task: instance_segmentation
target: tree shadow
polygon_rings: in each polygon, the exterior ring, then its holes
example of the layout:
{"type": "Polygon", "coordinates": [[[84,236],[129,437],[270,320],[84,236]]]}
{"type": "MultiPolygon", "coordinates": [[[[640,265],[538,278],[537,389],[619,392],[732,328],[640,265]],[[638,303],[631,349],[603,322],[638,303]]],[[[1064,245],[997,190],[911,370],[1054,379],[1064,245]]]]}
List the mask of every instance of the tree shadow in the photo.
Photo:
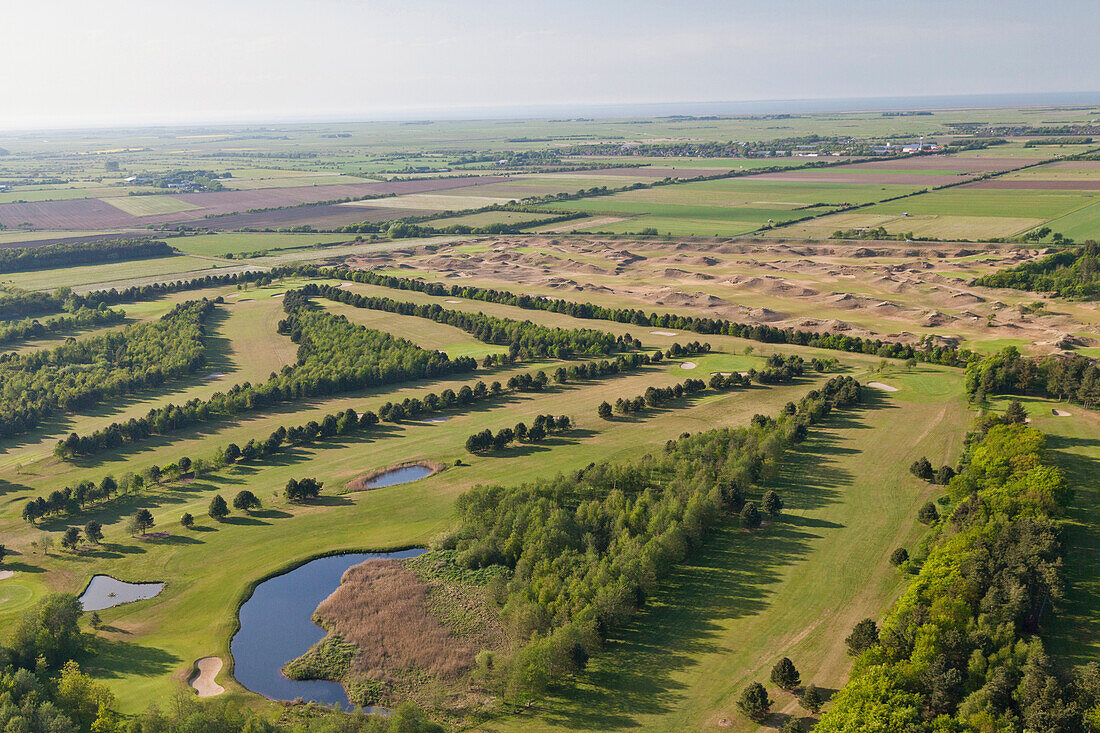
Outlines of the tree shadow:
{"type": "Polygon", "coordinates": [[[254,516],[244,515],[232,515],[225,517],[222,521],[223,524],[244,526],[253,526],[270,525],[270,522],[262,521],[254,516]]]}
{"type": "Polygon", "coordinates": [[[107,678],[117,678],[125,674],[131,674],[143,677],[152,677],[167,674],[182,661],[179,657],[165,650],[128,641],[96,637],[93,645],[94,653],[87,661],[86,669],[96,677],[107,678]]]}

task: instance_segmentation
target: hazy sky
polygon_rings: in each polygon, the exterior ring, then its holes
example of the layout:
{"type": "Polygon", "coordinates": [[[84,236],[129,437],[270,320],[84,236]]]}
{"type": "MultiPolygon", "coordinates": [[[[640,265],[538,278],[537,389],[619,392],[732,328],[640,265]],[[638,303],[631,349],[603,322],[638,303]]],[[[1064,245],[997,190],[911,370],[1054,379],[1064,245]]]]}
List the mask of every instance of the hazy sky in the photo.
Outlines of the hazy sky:
{"type": "Polygon", "coordinates": [[[446,0],[6,0],[0,27],[0,127],[107,125],[166,122],[355,118],[466,108],[560,104],[711,101],[1100,90],[1100,5],[1094,0],[921,0],[770,0],[765,2],[681,0],[446,0]]]}

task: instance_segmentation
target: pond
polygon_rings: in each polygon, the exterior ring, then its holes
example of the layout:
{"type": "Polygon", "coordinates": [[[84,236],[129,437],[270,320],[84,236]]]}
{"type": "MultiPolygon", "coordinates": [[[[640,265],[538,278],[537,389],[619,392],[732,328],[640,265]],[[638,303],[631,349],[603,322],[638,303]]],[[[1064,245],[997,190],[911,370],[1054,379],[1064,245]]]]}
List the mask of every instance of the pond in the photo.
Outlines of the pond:
{"type": "Polygon", "coordinates": [[[311,561],[287,573],[268,579],[257,586],[251,598],[242,605],[239,612],[240,628],[231,640],[230,650],[234,660],[234,677],[245,687],[270,699],[291,701],[299,698],[329,705],[338,704],[346,708],[351,706],[344,688],[338,683],[321,680],[295,681],[284,676],[280,670],[286,663],[300,656],[325,636],[325,631],[313,622],[312,616],[318,605],[338,587],[343,573],[352,566],[368,560],[410,558],[424,553],[422,548],[386,553],[359,553],[329,556],[311,561]]]}
{"type": "Polygon", "coordinates": [[[160,582],[130,583],[105,575],[95,575],[79,598],[85,612],[102,610],[126,603],[152,598],[158,595],[164,587],[164,583],[160,582]]]}
{"type": "Polygon", "coordinates": [[[415,481],[431,475],[435,472],[430,466],[417,464],[395,468],[380,474],[362,484],[364,489],[382,488],[415,481]]]}

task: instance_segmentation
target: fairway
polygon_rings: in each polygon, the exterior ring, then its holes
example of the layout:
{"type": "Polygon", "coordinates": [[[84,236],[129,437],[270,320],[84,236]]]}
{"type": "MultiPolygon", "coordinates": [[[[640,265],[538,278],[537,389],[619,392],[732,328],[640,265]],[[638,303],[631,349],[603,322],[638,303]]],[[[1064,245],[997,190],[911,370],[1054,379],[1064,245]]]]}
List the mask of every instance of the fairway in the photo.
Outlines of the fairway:
{"type": "MultiPolygon", "coordinates": [[[[730,526],[710,539],[702,552],[681,570],[630,627],[608,640],[606,653],[591,665],[568,695],[554,695],[540,705],[541,711],[488,725],[488,730],[693,730],[733,724],[732,730],[756,730],[735,709],[736,694],[751,680],[765,681],[772,664],[783,655],[792,658],[804,679],[829,692],[843,685],[850,661],[837,643],[857,621],[888,605],[905,585],[905,579],[887,560],[895,546],[912,546],[923,530],[915,521],[916,509],[932,495],[929,487],[909,474],[908,466],[917,456],[928,455],[936,464],[954,459],[972,415],[956,395],[957,376],[932,370],[886,378],[901,390],[873,398],[857,412],[832,419],[796,452],[796,456],[768,486],[779,491],[786,505],[784,516],[752,533],[730,526]]],[[[780,693],[774,709],[778,712],[798,712],[794,697],[780,693]]]]}

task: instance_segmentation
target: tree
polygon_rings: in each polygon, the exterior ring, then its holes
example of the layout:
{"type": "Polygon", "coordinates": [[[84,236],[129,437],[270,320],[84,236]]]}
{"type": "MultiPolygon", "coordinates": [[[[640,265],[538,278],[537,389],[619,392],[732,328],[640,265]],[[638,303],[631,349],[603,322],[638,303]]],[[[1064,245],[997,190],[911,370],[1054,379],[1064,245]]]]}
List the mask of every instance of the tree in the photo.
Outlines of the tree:
{"type": "Polygon", "coordinates": [[[98,521],[90,520],[84,525],[83,533],[87,540],[95,544],[99,544],[103,537],[102,526],[98,521]]]}
{"type": "Polygon", "coordinates": [[[300,503],[308,499],[317,498],[324,483],[312,478],[304,478],[300,480],[290,479],[286,485],[284,494],[289,502],[300,503]]]}
{"type": "Polygon", "coordinates": [[[607,420],[611,418],[612,414],[612,405],[606,401],[600,403],[597,409],[597,413],[600,418],[607,420]]]}
{"type": "Polygon", "coordinates": [[[5,545],[1,544],[0,545],[0,565],[4,564],[3,563],[3,560],[6,553],[6,549],[5,545]]]}
{"type": "Polygon", "coordinates": [[[864,619],[856,624],[852,632],[845,640],[850,656],[857,656],[864,651],[876,645],[879,639],[879,633],[877,625],[872,619],[864,619]]]}
{"type": "Polygon", "coordinates": [[[239,447],[235,443],[231,443],[225,448],[224,455],[226,461],[231,464],[235,462],[240,458],[241,452],[239,447]]]}
{"type": "Polygon", "coordinates": [[[800,699],[800,703],[801,707],[812,714],[816,715],[820,710],[823,702],[820,694],[816,686],[811,683],[804,689],[800,699]]]}
{"type": "Polygon", "coordinates": [[[1022,424],[1027,423],[1028,413],[1018,399],[1012,399],[1009,404],[1004,415],[1005,422],[1011,424],[1022,424]]]}
{"type": "Polygon", "coordinates": [[[754,529],[760,526],[762,519],[754,502],[747,502],[742,509],[740,515],[742,525],[750,529],[754,529]]]}
{"type": "Polygon", "coordinates": [[[931,481],[934,476],[934,471],[930,462],[925,456],[911,464],[910,470],[914,475],[926,481],[931,481]]]}
{"type": "Polygon", "coordinates": [[[800,675],[792,661],[788,658],[784,657],[774,666],[771,672],[771,681],[782,689],[790,691],[797,687],[800,681],[800,675]]]}
{"type": "Polygon", "coordinates": [[[920,509],[918,513],[918,519],[922,524],[931,525],[939,521],[939,514],[934,504],[930,501],[924,504],[920,509]]]}
{"type": "Polygon", "coordinates": [[[901,546],[893,551],[890,557],[890,564],[896,567],[901,566],[909,560],[909,555],[906,549],[901,546]]]}
{"type": "Polygon", "coordinates": [[[942,485],[947,485],[956,474],[955,470],[950,466],[945,464],[939,469],[937,471],[934,478],[934,483],[942,485]]]}
{"type": "Polygon", "coordinates": [[[233,508],[244,511],[247,513],[256,508],[262,506],[260,501],[250,490],[242,490],[236,494],[233,500],[233,508]]]}
{"type": "Polygon", "coordinates": [[[76,549],[80,542],[81,535],[79,530],[75,527],[68,527],[62,536],[61,545],[63,548],[71,551],[76,549]]]}
{"type": "Polygon", "coordinates": [[[193,516],[189,513],[184,513],[180,519],[180,524],[185,528],[190,529],[194,524],[194,520],[193,516]]]}
{"type": "Polygon", "coordinates": [[[771,701],[763,685],[757,682],[752,682],[743,692],[737,704],[741,712],[755,722],[762,722],[768,715],[771,705],[771,701]]]}
{"type": "Polygon", "coordinates": [[[764,510],[769,514],[773,516],[778,516],[782,511],[784,505],[777,492],[773,490],[769,490],[764,497],[762,505],[764,510]]]}
{"type": "Polygon", "coordinates": [[[229,513],[229,509],[227,504],[223,497],[217,495],[209,502],[208,512],[209,516],[216,521],[222,521],[229,513]]]}
{"type": "Polygon", "coordinates": [[[806,729],[798,718],[792,716],[788,718],[781,728],[779,729],[779,733],[806,733],[806,729]]]}
{"type": "Polygon", "coordinates": [[[26,669],[35,669],[39,658],[43,659],[48,669],[56,669],[82,651],[82,636],[78,622],[83,610],[75,594],[55,593],[46,596],[31,610],[23,614],[17,622],[7,645],[15,663],[26,669]]]}
{"type": "Polygon", "coordinates": [[[135,525],[139,533],[144,534],[147,530],[155,525],[154,518],[149,510],[144,508],[138,510],[134,515],[135,525]]]}

